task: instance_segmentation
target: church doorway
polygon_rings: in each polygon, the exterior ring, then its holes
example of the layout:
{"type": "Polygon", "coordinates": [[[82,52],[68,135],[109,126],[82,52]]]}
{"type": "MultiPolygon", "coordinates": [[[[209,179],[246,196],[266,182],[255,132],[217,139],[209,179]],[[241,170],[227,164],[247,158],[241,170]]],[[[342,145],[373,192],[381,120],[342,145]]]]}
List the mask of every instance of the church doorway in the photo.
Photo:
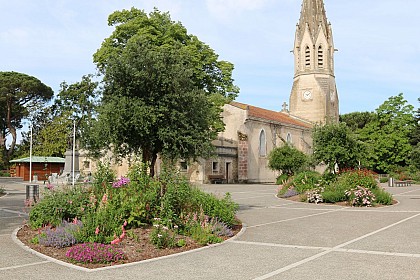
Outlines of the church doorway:
{"type": "Polygon", "coordinates": [[[230,173],[231,164],[230,162],[226,162],[226,170],[225,168],[226,172],[226,183],[229,184],[230,182],[230,175],[231,171],[230,173]]]}

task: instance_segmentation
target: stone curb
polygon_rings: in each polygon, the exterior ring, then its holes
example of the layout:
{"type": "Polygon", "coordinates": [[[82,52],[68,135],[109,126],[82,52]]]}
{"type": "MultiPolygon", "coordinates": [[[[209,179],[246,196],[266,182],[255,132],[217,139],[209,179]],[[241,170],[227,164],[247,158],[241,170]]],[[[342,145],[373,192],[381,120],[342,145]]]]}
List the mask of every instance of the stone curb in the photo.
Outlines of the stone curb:
{"type": "Polygon", "coordinates": [[[247,226],[243,222],[241,231],[231,238],[221,243],[214,244],[191,250],[169,255],[159,257],[131,263],[110,266],[92,269],[87,268],[76,265],[59,260],[43,254],[29,247],[22,242],[17,238],[17,233],[22,227],[17,228],[13,231],[12,236],[12,240],[21,248],[30,253],[54,263],[76,270],[87,272],[94,272],[113,269],[123,268],[141,264],[146,263],[153,262],[169,258],[176,257],[183,255],[192,253],[220,246],[233,241],[243,235],[246,230],[247,226]]]}

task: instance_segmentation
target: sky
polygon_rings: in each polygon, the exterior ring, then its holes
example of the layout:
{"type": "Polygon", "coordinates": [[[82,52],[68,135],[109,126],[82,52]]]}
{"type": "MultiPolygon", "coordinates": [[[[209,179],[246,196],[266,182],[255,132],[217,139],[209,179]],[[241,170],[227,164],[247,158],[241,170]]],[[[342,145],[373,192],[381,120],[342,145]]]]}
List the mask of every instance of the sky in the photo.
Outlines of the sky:
{"type": "MultiPolygon", "coordinates": [[[[241,89],[237,101],[272,110],[279,111],[283,102],[288,102],[292,85],[294,68],[292,51],[296,26],[299,19],[302,0],[35,0],[0,0],[0,71],[15,71],[35,76],[58,93],[61,82],[73,83],[80,81],[83,75],[97,73],[91,57],[101,45],[102,41],[112,33],[113,29],[107,25],[107,17],[114,11],[134,7],[150,12],[155,7],[164,12],[169,12],[174,21],[180,21],[188,31],[210,46],[224,60],[232,62],[235,66],[233,77],[237,86],[241,89]]],[[[390,97],[403,93],[406,100],[415,107],[419,108],[420,86],[420,30],[417,23],[420,0],[324,0],[327,16],[332,25],[335,48],[335,71],[341,114],[359,111],[373,111],[390,97]]]]}

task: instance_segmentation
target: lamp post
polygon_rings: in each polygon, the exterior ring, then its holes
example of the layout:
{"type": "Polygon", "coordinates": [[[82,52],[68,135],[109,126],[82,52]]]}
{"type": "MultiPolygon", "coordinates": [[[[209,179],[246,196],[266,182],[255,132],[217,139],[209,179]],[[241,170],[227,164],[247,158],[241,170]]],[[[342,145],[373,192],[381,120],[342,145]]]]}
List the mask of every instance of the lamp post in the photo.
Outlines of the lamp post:
{"type": "Polygon", "coordinates": [[[32,149],[33,135],[33,131],[32,122],[30,125],[30,156],[29,173],[29,182],[32,183],[32,149]]]}
{"type": "Polygon", "coordinates": [[[75,150],[76,130],[76,123],[74,119],[73,124],[73,144],[72,149],[73,147],[72,154],[72,185],[74,188],[75,184],[75,150]]]}

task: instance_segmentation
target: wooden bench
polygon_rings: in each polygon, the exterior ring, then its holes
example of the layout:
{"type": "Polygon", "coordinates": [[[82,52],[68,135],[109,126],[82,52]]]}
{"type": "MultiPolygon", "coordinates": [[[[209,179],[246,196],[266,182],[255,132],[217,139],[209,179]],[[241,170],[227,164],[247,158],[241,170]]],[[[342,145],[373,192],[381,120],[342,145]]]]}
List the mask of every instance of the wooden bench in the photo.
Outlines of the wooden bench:
{"type": "Polygon", "coordinates": [[[397,187],[411,186],[414,181],[412,180],[407,180],[399,181],[395,180],[394,182],[394,186],[397,187]]]}
{"type": "Polygon", "coordinates": [[[224,175],[220,174],[214,174],[212,175],[208,175],[208,180],[209,180],[211,184],[222,184],[224,181],[225,180],[224,175]]]}

